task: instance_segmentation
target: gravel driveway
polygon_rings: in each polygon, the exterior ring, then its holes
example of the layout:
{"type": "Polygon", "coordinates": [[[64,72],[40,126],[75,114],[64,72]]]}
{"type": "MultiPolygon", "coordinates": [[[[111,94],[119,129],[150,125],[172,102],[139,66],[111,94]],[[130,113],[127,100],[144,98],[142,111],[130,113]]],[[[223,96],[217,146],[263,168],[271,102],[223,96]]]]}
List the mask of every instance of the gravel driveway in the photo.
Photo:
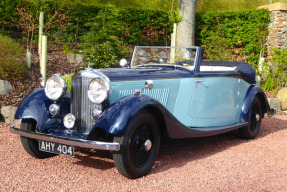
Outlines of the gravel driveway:
{"type": "Polygon", "coordinates": [[[287,115],[277,115],[271,118],[265,118],[262,123],[261,131],[257,139],[249,141],[239,139],[237,131],[217,136],[203,138],[179,140],[169,140],[162,144],[159,156],[153,169],[146,177],[134,180],[130,180],[120,175],[117,171],[113,163],[112,156],[109,152],[77,150],[75,158],[61,156],[57,156],[49,159],[41,160],[30,157],[23,149],[20,142],[19,136],[12,134],[8,131],[9,125],[0,122],[0,191],[105,191],[200,191],[287,191],[287,115]]]}

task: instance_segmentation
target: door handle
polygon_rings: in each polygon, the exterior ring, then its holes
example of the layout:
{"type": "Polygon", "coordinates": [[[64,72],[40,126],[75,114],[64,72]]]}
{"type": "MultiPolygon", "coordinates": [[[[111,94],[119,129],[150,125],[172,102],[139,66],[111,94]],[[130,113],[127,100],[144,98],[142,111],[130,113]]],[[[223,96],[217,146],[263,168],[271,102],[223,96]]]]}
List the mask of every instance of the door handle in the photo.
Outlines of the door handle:
{"type": "Polygon", "coordinates": [[[196,88],[197,86],[197,84],[200,83],[205,82],[202,80],[196,80],[195,85],[196,88]]]}

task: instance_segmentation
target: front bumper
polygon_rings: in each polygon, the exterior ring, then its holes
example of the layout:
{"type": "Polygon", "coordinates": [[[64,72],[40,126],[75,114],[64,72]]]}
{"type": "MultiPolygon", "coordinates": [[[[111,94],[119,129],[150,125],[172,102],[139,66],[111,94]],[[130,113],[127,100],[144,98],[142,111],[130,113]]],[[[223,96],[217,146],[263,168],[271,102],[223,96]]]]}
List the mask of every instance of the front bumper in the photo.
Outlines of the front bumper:
{"type": "Polygon", "coordinates": [[[120,149],[120,144],[118,143],[112,143],[96,141],[80,139],[59,137],[57,136],[39,133],[34,132],[30,131],[27,131],[15,128],[12,124],[9,131],[24,137],[45,141],[53,142],[61,144],[68,145],[76,147],[85,148],[96,149],[100,150],[119,151],[120,149]]]}

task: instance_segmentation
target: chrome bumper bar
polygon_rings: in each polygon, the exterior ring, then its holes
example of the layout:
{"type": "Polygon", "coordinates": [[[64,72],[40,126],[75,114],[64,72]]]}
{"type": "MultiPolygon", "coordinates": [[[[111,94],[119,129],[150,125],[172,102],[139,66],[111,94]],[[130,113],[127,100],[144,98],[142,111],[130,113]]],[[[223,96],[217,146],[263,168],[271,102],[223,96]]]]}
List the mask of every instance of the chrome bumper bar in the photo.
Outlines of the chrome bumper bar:
{"type": "Polygon", "coordinates": [[[118,143],[112,143],[96,141],[79,139],[75,139],[63,138],[55,136],[47,135],[46,134],[38,133],[30,131],[21,130],[16,128],[12,125],[10,127],[10,132],[17,134],[21,136],[38,140],[40,140],[58,143],[61,144],[73,146],[82,148],[86,148],[102,150],[117,151],[121,150],[120,149],[120,144],[118,143]]]}

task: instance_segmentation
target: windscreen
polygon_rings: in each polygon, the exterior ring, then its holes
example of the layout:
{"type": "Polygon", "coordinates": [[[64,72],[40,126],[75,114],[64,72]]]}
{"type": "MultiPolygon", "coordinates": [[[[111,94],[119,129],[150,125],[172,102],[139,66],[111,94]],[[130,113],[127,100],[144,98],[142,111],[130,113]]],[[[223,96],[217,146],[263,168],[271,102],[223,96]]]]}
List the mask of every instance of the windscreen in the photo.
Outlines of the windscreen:
{"type": "Polygon", "coordinates": [[[183,48],[163,47],[136,47],[133,54],[132,63],[132,67],[145,67],[157,65],[175,65],[184,67],[188,68],[192,70],[194,69],[194,64],[195,62],[197,49],[195,48],[183,48]]]}

